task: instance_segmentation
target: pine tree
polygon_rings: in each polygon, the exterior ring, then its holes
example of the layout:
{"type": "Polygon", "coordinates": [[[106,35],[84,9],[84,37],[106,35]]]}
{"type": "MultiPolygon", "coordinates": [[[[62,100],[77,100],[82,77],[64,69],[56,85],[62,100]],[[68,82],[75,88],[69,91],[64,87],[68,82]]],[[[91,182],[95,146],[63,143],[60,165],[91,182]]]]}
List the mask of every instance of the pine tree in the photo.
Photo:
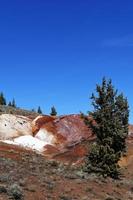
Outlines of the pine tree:
{"type": "Polygon", "coordinates": [[[6,105],[6,100],[3,93],[1,91],[0,96],[0,105],[6,105]]]}
{"type": "Polygon", "coordinates": [[[91,129],[93,133],[97,136],[96,143],[93,145],[91,150],[87,157],[86,161],[85,170],[88,172],[93,172],[101,174],[105,177],[109,176],[113,178],[118,178],[119,174],[119,167],[118,162],[120,158],[126,150],[126,139],[128,132],[128,126],[129,108],[127,99],[121,94],[118,95],[118,91],[114,89],[114,87],[111,80],[107,81],[104,77],[101,86],[97,84],[96,88],[97,95],[96,97],[93,93],[91,98],[93,107],[94,107],[94,111],[89,113],[91,117],[91,121],[87,119],[89,118],[85,118],[85,122],[91,129]]]}
{"type": "Polygon", "coordinates": [[[32,107],[31,112],[36,112],[34,108],[33,109],[32,107]]]}
{"type": "Polygon", "coordinates": [[[8,106],[12,106],[11,100],[10,102],[9,100],[8,106]]]}
{"type": "Polygon", "coordinates": [[[52,108],[51,106],[51,111],[50,115],[52,116],[56,116],[57,114],[57,112],[54,106],[52,108]]]}
{"type": "Polygon", "coordinates": [[[11,104],[12,107],[16,108],[16,105],[14,97],[11,104]]]}
{"type": "Polygon", "coordinates": [[[42,114],[42,111],[40,106],[39,105],[37,112],[40,114],[42,114]]]}

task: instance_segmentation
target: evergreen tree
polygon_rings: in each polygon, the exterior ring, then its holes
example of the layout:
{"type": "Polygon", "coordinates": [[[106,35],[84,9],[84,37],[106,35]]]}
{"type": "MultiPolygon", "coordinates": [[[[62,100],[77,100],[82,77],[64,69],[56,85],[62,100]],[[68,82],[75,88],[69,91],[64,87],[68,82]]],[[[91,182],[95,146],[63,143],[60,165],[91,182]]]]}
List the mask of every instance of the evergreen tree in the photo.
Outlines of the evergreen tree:
{"type": "Polygon", "coordinates": [[[6,100],[3,93],[1,91],[0,96],[0,105],[6,105],[6,100]]]}
{"type": "Polygon", "coordinates": [[[10,102],[9,100],[8,106],[12,106],[11,100],[10,102]]]}
{"type": "Polygon", "coordinates": [[[32,112],[36,112],[34,108],[31,109],[32,112]]]}
{"type": "Polygon", "coordinates": [[[42,114],[42,111],[40,106],[39,105],[37,112],[40,114],[42,114]]]}
{"type": "Polygon", "coordinates": [[[16,105],[14,97],[11,104],[12,107],[16,108],[16,105]]]}
{"type": "Polygon", "coordinates": [[[104,176],[109,176],[113,178],[118,178],[119,174],[119,169],[118,162],[120,158],[126,150],[126,139],[128,132],[128,126],[129,108],[128,103],[126,98],[124,98],[123,94],[117,94],[118,92],[113,88],[111,80],[107,81],[104,77],[101,86],[97,84],[96,88],[97,95],[96,97],[93,93],[91,98],[93,107],[94,107],[94,111],[89,113],[91,117],[90,121],[86,116],[85,122],[91,129],[93,133],[97,135],[96,143],[93,145],[91,150],[87,157],[86,161],[85,170],[88,172],[93,172],[101,174],[104,176]]]}
{"type": "Polygon", "coordinates": [[[52,108],[51,106],[51,111],[50,115],[52,116],[56,116],[57,114],[57,112],[54,106],[52,108]]]}

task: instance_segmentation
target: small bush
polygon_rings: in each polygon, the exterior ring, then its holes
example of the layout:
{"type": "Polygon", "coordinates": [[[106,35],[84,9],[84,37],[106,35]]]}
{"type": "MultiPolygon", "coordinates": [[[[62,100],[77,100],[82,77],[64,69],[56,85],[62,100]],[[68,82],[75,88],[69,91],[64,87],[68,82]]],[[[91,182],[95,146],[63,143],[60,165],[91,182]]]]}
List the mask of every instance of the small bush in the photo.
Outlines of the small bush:
{"type": "Polygon", "coordinates": [[[21,187],[17,184],[12,184],[14,185],[10,186],[9,191],[9,195],[11,196],[16,200],[22,200],[23,198],[23,193],[21,187]]]}
{"type": "Polygon", "coordinates": [[[7,189],[3,186],[0,186],[0,193],[7,193],[7,189]]]}
{"type": "Polygon", "coordinates": [[[114,198],[112,197],[108,197],[104,200],[114,200],[114,198]]]}
{"type": "Polygon", "coordinates": [[[133,187],[130,188],[132,189],[130,189],[133,194],[133,187]]]}
{"type": "Polygon", "coordinates": [[[0,175],[0,182],[5,183],[3,182],[7,182],[11,179],[9,179],[9,175],[5,174],[4,175],[0,175]]]}
{"type": "Polygon", "coordinates": [[[67,196],[61,195],[60,198],[60,200],[73,200],[71,198],[67,196]]]}

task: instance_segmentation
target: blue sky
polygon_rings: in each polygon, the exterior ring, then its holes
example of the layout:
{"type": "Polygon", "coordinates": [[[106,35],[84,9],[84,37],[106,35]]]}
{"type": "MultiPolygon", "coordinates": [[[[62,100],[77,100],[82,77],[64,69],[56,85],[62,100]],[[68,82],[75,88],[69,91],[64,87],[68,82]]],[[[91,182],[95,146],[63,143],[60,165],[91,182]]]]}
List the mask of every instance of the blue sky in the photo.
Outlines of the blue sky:
{"type": "Polygon", "coordinates": [[[77,113],[81,111],[85,112],[91,109],[91,102],[89,98],[95,89],[95,84],[101,82],[102,77],[112,78],[113,83],[118,90],[124,92],[129,101],[130,107],[130,122],[133,122],[133,96],[131,91],[133,75],[133,28],[132,24],[133,18],[133,0],[110,0],[112,1],[102,0],[53,0],[18,0],[1,0],[0,3],[0,91],[3,91],[8,100],[15,98],[18,106],[29,109],[38,107],[40,105],[45,113],[49,113],[51,106],[55,105],[59,114],[77,113]]]}

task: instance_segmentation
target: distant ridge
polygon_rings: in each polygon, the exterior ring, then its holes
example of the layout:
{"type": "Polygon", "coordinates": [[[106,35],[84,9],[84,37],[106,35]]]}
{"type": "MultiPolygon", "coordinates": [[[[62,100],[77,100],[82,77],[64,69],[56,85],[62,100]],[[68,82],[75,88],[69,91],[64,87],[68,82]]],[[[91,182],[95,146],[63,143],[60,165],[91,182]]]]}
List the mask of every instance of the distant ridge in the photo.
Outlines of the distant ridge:
{"type": "Polygon", "coordinates": [[[36,118],[36,117],[40,115],[36,112],[35,112],[28,110],[16,107],[16,108],[11,106],[1,105],[0,106],[0,115],[3,114],[7,114],[20,115],[28,117],[32,119],[36,118]]]}

